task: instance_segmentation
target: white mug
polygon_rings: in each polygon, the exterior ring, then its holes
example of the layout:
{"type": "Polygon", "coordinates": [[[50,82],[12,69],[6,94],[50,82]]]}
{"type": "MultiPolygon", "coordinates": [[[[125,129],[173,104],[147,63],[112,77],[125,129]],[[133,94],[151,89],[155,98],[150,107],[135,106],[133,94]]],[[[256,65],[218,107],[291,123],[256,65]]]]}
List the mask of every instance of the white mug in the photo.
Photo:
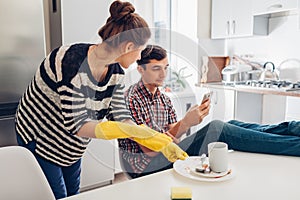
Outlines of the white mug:
{"type": "Polygon", "coordinates": [[[208,144],[208,152],[210,169],[215,172],[224,172],[228,170],[228,146],[226,143],[220,142],[214,142],[208,144]]]}

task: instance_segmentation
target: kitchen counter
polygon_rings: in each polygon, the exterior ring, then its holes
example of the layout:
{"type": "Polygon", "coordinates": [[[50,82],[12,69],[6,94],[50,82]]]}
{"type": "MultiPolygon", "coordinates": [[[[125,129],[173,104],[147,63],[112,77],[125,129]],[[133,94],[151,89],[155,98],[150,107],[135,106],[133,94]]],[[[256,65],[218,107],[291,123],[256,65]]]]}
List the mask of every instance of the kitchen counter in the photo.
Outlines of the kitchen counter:
{"type": "Polygon", "coordinates": [[[220,82],[216,82],[212,83],[206,83],[196,84],[196,86],[206,88],[219,89],[234,90],[240,92],[255,93],[257,94],[274,95],[289,96],[300,97],[300,90],[292,91],[283,91],[274,89],[266,88],[251,87],[247,87],[240,85],[225,85],[224,83],[220,82]]]}
{"type": "Polygon", "coordinates": [[[215,82],[213,83],[205,83],[196,85],[200,88],[207,89],[214,92],[213,97],[214,108],[212,112],[213,112],[213,119],[218,119],[227,121],[233,119],[249,122],[265,124],[274,124],[286,121],[288,101],[291,98],[296,98],[300,97],[300,90],[290,91],[285,91],[282,89],[254,87],[249,86],[245,85],[226,85],[221,82],[215,82]]]}

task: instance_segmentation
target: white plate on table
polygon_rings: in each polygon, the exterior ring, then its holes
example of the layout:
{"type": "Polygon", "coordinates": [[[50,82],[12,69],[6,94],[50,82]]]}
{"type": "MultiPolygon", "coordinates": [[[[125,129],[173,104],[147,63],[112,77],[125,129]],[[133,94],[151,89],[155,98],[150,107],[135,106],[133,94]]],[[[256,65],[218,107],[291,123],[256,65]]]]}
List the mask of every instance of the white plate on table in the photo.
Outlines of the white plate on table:
{"type": "Polygon", "coordinates": [[[174,170],[179,174],[183,176],[194,180],[210,182],[219,182],[229,180],[234,177],[234,175],[235,171],[233,170],[231,166],[227,172],[220,173],[216,173],[212,172],[208,174],[203,174],[195,171],[195,169],[201,162],[201,157],[199,156],[193,156],[189,157],[184,160],[177,160],[173,165],[174,170]]]}

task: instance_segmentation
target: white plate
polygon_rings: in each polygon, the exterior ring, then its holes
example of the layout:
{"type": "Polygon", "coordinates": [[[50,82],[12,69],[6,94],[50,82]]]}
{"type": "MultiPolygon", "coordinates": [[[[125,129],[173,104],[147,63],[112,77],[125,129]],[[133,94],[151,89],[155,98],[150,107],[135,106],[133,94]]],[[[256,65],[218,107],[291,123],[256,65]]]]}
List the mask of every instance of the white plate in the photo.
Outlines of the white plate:
{"type": "Polygon", "coordinates": [[[200,174],[202,173],[194,172],[196,166],[199,166],[200,160],[200,156],[191,156],[184,160],[177,160],[173,165],[174,170],[179,174],[183,176],[194,180],[210,182],[216,182],[225,181],[230,179],[234,177],[235,172],[233,168],[231,166],[230,169],[230,173],[226,175],[223,174],[223,177],[219,172],[219,176],[217,177],[210,177],[214,175],[212,175],[209,177],[200,176],[202,175],[200,174]]]}
{"type": "Polygon", "coordinates": [[[231,171],[233,170],[229,169],[228,170],[224,172],[218,173],[212,171],[209,173],[205,173],[197,172],[195,168],[196,167],[190,169],[191,174],[192,172],[194,176],[195,175],[207,178],[220,178],[224,176],[229,175],[230,172],[231,174],[231,171]]]}

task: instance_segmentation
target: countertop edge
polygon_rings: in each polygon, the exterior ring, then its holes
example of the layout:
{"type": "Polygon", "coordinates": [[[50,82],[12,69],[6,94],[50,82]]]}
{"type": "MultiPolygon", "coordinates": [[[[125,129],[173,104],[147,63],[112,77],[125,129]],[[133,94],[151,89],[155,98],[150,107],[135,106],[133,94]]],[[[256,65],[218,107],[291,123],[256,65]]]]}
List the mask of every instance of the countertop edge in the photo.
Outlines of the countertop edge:
{"type": "Polygon", "coordinates": [[[224,83],[220,82],[213,82],[211,83],[198,83],[197,82],[196,87],[203,87],[208,88],[221,89],[232,90],[240,92],[245,92],[252,93],[270,95],[276,95],[287,96],[296,97],[300,97],[300,90],[296,91],[277,91],[274,89],[268,89],[258,88],[260,89],[254,88],[244,88],[232,85],[225,85],[224,83]]]}

